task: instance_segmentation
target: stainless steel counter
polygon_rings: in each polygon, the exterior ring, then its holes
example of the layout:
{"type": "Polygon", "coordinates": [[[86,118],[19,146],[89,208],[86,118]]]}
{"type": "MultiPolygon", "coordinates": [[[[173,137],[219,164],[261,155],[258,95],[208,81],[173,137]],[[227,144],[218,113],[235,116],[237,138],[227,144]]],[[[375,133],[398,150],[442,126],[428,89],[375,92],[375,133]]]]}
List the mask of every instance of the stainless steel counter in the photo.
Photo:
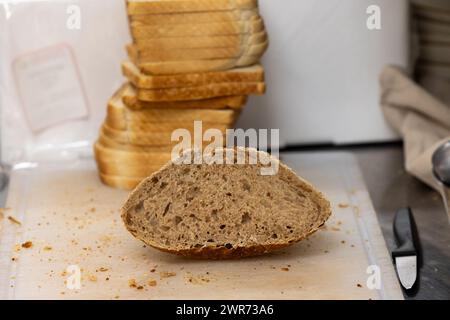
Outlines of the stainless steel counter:
{"type": "MultiPolygon", "coordinates": [[[[339,148],[339,151],[346,151],[351,152],[357,156],[378,216],[381,227],[389,249],[396,245],[393,237],[392,224],[395,213],[400,208],[410,206],[413,210],[421,242],[423,258],[420,274],[420,281],[417,292],[410,296],[405,296],[409,299],[450,299],[450,228],[442,200],[439,194],[406,173],[403,167],[403,153],[400,145],[385,145],[372,147],[339,148]]],[[[0,193],[0,208],[4,204],[7,188],[0,193]]],[[[306,149],[292,149],[288,152],[298,152],[306,149]]]]}

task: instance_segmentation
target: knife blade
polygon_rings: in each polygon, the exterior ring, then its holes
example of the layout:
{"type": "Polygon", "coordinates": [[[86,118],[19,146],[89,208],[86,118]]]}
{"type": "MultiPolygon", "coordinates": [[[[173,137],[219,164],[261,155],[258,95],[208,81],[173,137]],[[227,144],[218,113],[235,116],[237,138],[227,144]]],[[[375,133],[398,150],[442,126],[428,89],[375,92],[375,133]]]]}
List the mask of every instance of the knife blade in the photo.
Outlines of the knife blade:
{"type": "Polygon", "coordinates": [[[398,277],[403,287],[408,290],[412,289],[417,280],[418,268],[418,253],[415,236],[417,231],[415,227],[414,217],[410,208],[406,208],[398,211],[394,220],[394,234],[398,247],[392,251],[392,256],[395,264],[398,277]]]}

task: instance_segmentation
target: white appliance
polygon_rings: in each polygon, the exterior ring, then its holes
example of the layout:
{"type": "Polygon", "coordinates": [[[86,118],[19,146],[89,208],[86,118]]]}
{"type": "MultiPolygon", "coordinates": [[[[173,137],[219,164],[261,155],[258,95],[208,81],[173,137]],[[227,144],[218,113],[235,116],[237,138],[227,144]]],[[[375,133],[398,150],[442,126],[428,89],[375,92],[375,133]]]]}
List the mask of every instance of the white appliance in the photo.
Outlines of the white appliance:
{"type": "Polygon", "coordinates": [[[261,9],[270,37],[270,47],[263,60],[268,88],[267,95],[252,98],[239,123],[240,128],[280,128],[281,146],[320,143],[334,143],[339,144],[373,142],[398,139],[385,122],[378,103],[379,99],[378,77],[383,67],[389,63],[407,67],[409,54],[408,0],[285,0],[281,1],[267,0],[260,0],[261,9]],[[368,11],[374,4],[380,9],[381,30],[368,30],[367,20],[373,16],[368,11]]]}
{"type": "MultiPolygon", "coordinates": [[[[282,0],[260,0],[260,5],[269,33],[271,45],[263,61],[267,72],[268,93],[264,96],[252,98],[240,123],[241,127],[281,128],[281,145],[327,142],[340,143],[374,141],[394,139],[394,135],[384,121],[378,105],[378,75],[383,65],[392,63],[406,66],[408,54],[407,0],[282,0]],[[382,30],[370,31],[366,28],[367,7],[374,4],[380,6],[382,30]]],[[[108,99],[124,80],[119,65],[126,57],[124,46],[130,39],[124,0],[106,1],[79,0],[75,1],[48,1],[4,2],[0,12],[0,97],[1,161],[12,163],[36,157],[40,154],[49,159],[58,158],[50,152],[63,152],[64,157],[76,156],[78,152],[64,152],[81,147],[91,152],[91,147],[105,114],[108,99]],[[72,28],[73,16],[81,18],[79,28],[72,28]],[[73,110],[72,106],[79,106],[80,110],[73,110]]]]}

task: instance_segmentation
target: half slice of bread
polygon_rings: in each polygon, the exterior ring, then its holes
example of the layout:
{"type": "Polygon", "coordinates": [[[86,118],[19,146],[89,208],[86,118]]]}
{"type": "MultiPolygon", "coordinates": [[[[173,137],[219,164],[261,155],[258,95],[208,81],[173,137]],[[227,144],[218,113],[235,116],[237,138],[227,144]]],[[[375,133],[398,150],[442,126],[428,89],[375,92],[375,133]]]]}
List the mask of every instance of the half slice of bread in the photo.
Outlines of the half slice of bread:
{"type": "Polygon", "coordinates": [[[264,68],[259,64],[243,68],[236,68],[229,70],[216,72],[198,73],[171,75],[152,76],[142,73],[136,65],[129,61],[127,61],[122,63],[122,72],[130,81],[135,87],[143,89],[151,89],[174,88],[198,86],[215,83],[252,82],[260,82],[264,81],[264,68]]]}
{"type": "MultiPolygon", "coordinates": [[[[330,202],[309,183],[299,177],[290,169],[265,153],[250,149],[244,149],[246,157],[256,160],[258,164],[233,164],[229,165],[211,164],[189,165],[182,162],[193,155],[189,152],[175,162],[168,164],[141,183],[131,194],[121,210],[123,220],[127,229],[136,237],[148,245],[163,251],[189,257],[215,259],[239,258],[258,255],[289,246],[307,237],[319,229],[327,220],[331,214],[330,202]],[[270,176],[261,176],[261,169],[268,160],[279,164],[278,174],[270,176]]],[[[239,148],[228,151],[235,155],[243,150],[239,148]]]]}
{"type": "Polygon", "coordinates": [[[150,14],[168,14],[188,12],[202,12],[225,11],[240,9],[241,10],[258,9],[258,0],[127,0],[127,12],[129,15],[150,14]]]}

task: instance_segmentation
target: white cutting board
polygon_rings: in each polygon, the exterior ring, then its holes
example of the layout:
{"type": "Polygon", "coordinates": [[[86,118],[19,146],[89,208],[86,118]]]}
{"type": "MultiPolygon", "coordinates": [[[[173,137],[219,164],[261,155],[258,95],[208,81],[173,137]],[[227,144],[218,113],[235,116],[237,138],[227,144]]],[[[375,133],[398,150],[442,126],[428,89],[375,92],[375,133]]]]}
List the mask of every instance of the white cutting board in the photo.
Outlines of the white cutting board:
{"type": "Polygon", "coordinates": [[[1,222],[0,255],[0,298],[19,299],[269,299],[403,299],[373,208],[355,159],[349,154],[333,153],[282,155],[283,160],[327,194],[333,205],[334,215],[325,228],[306,240],[288,249],[266,256],[236,261],[193,261],[163,253],[145,247],[125,230],[119,216],[119,209],[128,193],[103,186],[98,180],[93,160],[85,160],[71,165],[51,164],[13,171],[7,204],[9,208],[1,222]],[[81,268],[81,289],[69,290],[64,283],[71,276],[63,273],[70,264],[81,268]],[[377,265],[381,271],[381,290],[371,290],[365,285],[369,276],[366,272],[369,265],[377,265]],[[31,248],[17,250],[17,246],[27,241],[34,243],[31,248]],[[5,217],[14,215],[23,225],[16,225],[5,217]],[[177,274],[167,279],[160,276],[168,271],[177,274]],[[130,287],[128,282],[133,279],[142,289],[130,287]],[[157,280],[157,286],[148,286],[151,279],[157,280]]]}

